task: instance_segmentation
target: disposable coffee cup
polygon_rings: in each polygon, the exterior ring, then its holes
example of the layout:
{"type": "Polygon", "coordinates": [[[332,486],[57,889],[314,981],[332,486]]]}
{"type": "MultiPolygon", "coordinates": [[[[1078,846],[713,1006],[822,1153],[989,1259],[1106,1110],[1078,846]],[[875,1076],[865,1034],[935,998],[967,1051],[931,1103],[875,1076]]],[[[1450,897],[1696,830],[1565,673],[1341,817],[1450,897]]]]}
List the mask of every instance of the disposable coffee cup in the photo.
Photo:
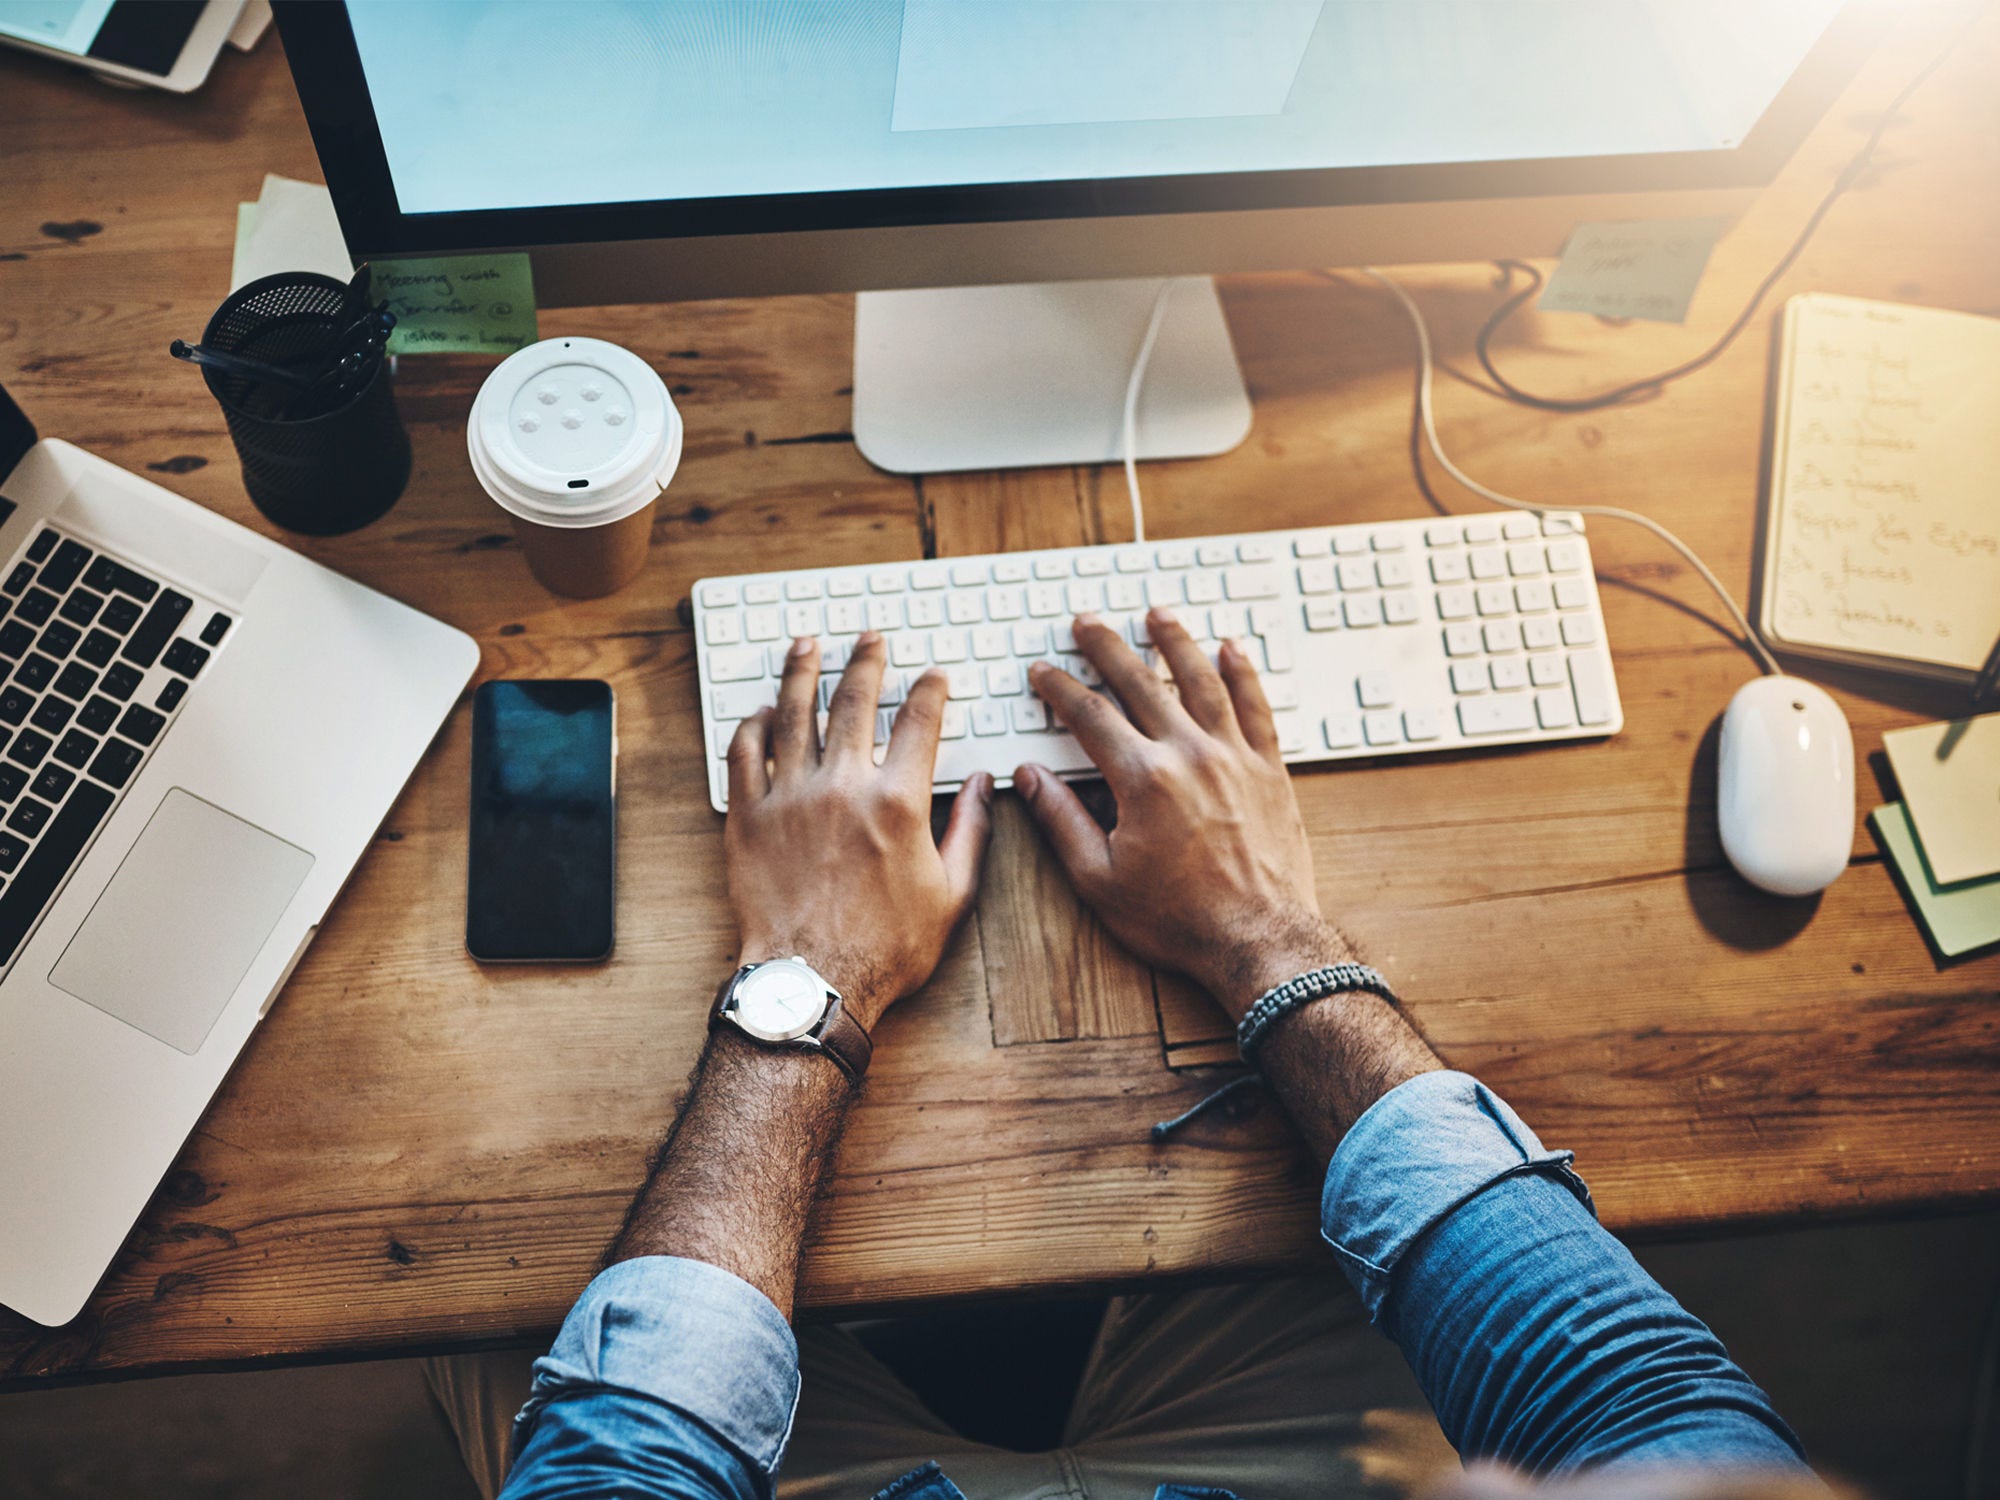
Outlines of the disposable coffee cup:
{"type": "Polygon", "coordinates": [[[488,375],[473,404],[466,435],[472,469],[489,496],[507,513],[532,573],[551,592],[578,599],[605,596],[632,582],[645,563],[657,499],[675,473],[682,450],[683,423],[659,374],[633,353],[609,342],[587,338],[547,339],[513,353],[488,375]]]}

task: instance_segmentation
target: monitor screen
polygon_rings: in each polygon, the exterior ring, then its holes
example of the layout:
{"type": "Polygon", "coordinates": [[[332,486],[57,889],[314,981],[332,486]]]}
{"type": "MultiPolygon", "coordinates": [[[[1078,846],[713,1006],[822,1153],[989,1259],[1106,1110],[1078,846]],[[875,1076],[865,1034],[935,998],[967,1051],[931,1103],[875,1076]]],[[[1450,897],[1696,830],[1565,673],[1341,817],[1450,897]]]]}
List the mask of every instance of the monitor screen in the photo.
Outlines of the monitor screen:
{"type": "Polygon", "coordinates": [[[1840,9],[1839,0],[810,0],[579,0],[552,6],[493,0],[349,0],[347,12],[398,206],[404,215],[1010,184],[1024,184],[1731,151],[1743,142],[1840,9]]]}

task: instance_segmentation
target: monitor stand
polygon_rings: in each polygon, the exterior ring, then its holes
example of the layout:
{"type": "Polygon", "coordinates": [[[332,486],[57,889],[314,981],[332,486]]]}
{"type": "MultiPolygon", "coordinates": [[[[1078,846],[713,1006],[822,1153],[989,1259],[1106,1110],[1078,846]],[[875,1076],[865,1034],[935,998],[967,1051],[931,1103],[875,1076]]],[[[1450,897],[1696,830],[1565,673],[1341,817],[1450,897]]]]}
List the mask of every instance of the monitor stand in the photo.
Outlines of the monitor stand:
{"type": "MultiPolygon", "coordinates": [[[[1151,278],[860,293],[856,303],[853,425],[857,446],[870,463],[893,473],[918,473],[1121,462],[1123,398],[1160,281],[1151,278]]],[[[1252,411],[1213,282],[1207,277],[1176,278],[1137,403],[1137,458],[1204,457],[1234,448],[1249,432],[1252,411]]]]}

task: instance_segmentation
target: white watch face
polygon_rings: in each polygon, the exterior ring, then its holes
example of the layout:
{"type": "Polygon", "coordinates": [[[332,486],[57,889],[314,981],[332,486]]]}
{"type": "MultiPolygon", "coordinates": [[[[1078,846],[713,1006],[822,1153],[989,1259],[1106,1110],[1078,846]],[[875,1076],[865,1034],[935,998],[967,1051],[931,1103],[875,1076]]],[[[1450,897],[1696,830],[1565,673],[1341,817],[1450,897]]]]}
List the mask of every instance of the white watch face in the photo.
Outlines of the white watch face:
{"type": "Polygon", "coordinates": [[[770,1041],[792,1040],[808,1033],[822,1020],[828,1007],[827,986],[807,965],[791,960],[774,960],[756,967],[737,984],[734,994],[734,1012],[739,1024],[752,1035],[770,1041]]]}

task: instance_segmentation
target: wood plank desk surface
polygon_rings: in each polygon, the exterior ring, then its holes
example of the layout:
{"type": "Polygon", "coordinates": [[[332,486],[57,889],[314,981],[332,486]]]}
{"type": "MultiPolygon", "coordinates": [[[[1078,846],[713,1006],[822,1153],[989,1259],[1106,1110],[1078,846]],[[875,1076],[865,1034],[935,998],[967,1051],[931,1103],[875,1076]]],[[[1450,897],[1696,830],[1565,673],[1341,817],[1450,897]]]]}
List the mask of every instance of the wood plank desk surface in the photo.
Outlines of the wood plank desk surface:
{"type": "MultiPolygon", "coordinates": [[[[531,1337],[557,1324],[619,1221],[701,1043],[707,998],[732,958],[717,818],[705,803],[691,640],[677,608],[703,574],[1117,540],[1130,526],[1115,468],[908,480],[873,471],[848,437],[852,302],[836,296],[544,313],[541,331],[614,338],[662,369],[687,419],[686,449],[640,583],[608,601],[566,604],[539,590],[466,466],[462,424],[486,363],[444,355],[404,360],[398,396],[417,449],[410,489],[389,517],[351,537],[293,545],[476,636],[484,675],[603,675],[618,691],[624,747],[618,954],[601,969],[480,969],[462,951],[468,705],[461,704],[84,1315],[55,1332],[0,1314],[0,1379],[389,1351],[531,1337]]],[[[1714,723],[1752,667],[1690,571],[1637,529],[1598,524],[1592,534],[1628,723],[1606,744],[1351,765],[1297,776],[1328,910],[1396,981],[1441,1055],[1493,1083],[1551,1142],[1574,1148],[1611,1227],[1640,1234],[1988,1202],[2000,1193],[2000,958],[1935,962],[1865,829],[1848,873],[1816,902],[1761,898],[1725,868],[1714,831],[1714,723]]],[[[1209,1088],[1220,1016],[1127,960],[1087,919],[1004,796],[985,892],[933,985],[891,1015],[806,1255],[809,1310],[1317,1265],[1314,1172],[1273,1110],[1257,1102],[1154,1146],[1146,1128],[1209,1088]]],[[[17,53],[0,56],[0,376],[41,426],[258,529],[215,404],[165,345],[196,334],[226,289],[235,210],[270,172],[319,177],[275,34],[189,99],[125,92],[17,53]]],[[[1386,296],[1352,273],[1227,278],[1222,296],[1257,406],[1252,437],[1231,455],[1144,471],[1150,530],[1159,537],[1427,514],[1409,459],[1412,340],[1386,296]]],[[[1445,379],[1439,393],[1447,446],[1487,482],[1554,503],[1618,501],[1674,525],[1740,594],[1752,569],[1769,344],[1766,316],[1718,364],[1650,402],[1580,417],[1538,415],[1445,379]]],[[[1781,286],[2000,312],[2000,26],[1988,20],[1916,99],[1781,286]]],[[[1888,99],[1934,50],[1948,18],[1917,11],[1721,246],[1684,329],[1525,316],[1499,350],[1515,379],[1561,393],[1656,369],[1706,345],[1777,256],[1888,99]]],[[[1954,710],[1936,691],[1806,669],[1832,685],[1853,722],[1870,809],[1882,730],[1954,710]]],[[[1496,297],[1489,266],[1408,271],[1455,366],[1496,297]]]]}

